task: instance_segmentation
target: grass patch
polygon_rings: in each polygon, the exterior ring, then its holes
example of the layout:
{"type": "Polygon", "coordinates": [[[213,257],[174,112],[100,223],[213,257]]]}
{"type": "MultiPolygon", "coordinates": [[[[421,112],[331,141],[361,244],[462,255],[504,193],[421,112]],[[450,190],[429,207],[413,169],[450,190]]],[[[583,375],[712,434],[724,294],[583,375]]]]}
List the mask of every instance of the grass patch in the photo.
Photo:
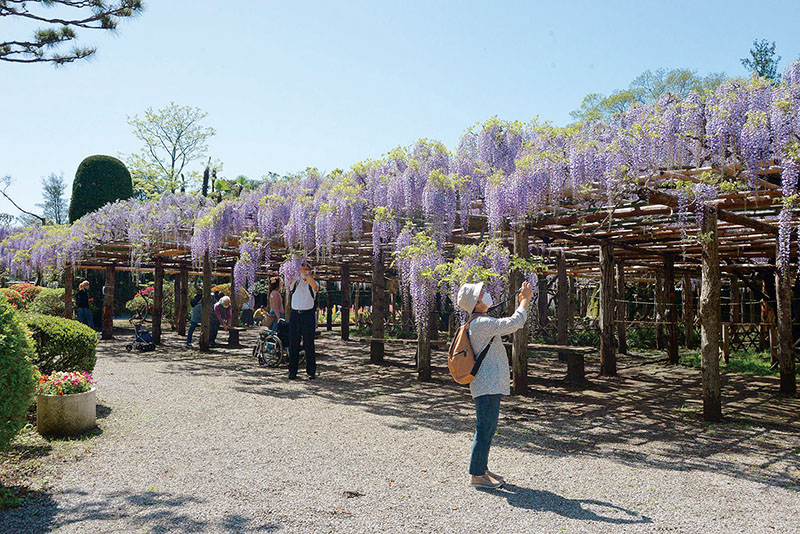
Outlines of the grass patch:
{"type": "MultiPolygon", "coordinates": [[[[720,369],[721,373],[736,373],[754,376],[775,376],[779,375],[779,368],[771,369],[771,357],[769,351],[762,351],[749,350],[745,351],[732,353],[727,364],[721,360],[720,363],[720,369]]],[[[694,351],[682,353],[680,356],[680,365],[697,369],[701,368],[701,357],[699,352],[694,351]]],[[[800,368],[798,368],[798,374],[800,374],[800,368]]]]}

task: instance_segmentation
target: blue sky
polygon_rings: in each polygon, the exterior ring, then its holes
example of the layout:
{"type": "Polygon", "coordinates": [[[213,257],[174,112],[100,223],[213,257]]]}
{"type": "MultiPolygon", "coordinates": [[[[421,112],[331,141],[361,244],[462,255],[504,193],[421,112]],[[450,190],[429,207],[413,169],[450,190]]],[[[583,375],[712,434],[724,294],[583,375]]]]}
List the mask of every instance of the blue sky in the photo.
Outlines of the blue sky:
{"type": "MultiPolygon", "coordinates": [[[[70,183],[80,160],[89,155],[131,153],[139,148],[125,119],[149,107],[160,108],[171,102],[203,108],[209,114],[205,123],[218,131],[210,142],[210,155],[224,162],[224,175],[257,178],[269,171],[284,173],[314,166],[326,171],[381,154],[422,137],[438,139],[453,147],[468,126],[492,116],[526,121],[534,117],[565,125],[585,94],[624,88],[644,69],[680,67],[739,76],[746,74],[740,63],[756,37],[775,40],[782,68],[800,55],[800,33],[795,30],[800,10],[798,2],[677,1],[507,1],[483,2],[407,1],[275,2],[271,1],[149,0],[144,15],[121,24],[116,36],[82,31],[80,43],[99,47],[94,60],[63,66],[0,64],[0,133],[0,176],[11,175],[15,181],[9,192],[29,209],[40,200],[40,177],[61,172],[70,183]]],[[[0,36],[29,37],[28,28],[7,20],[0,23],[0,36]]],[[[17,213],[5,199],[0,199],[0,212],[17,213]]]]}

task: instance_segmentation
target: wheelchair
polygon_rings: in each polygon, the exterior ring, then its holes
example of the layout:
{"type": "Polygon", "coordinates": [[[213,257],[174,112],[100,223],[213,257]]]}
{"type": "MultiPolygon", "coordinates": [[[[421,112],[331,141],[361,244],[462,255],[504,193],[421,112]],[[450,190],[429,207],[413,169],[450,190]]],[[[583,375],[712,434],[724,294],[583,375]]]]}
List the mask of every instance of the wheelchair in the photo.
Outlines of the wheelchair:
{"type": "MultiPolygon", "coordinates": [[[[276,330],[269,329],[260,333],[258,341],[253,349],[253,355],[262,366],[273,367],[277,367],[288,364],[289,330],[289,323],[283,319],[279,319],[276,330]]],[[[302,365],[305,361],[305,350],[301,350],[299,354],[299,364],[302,365]]]]}

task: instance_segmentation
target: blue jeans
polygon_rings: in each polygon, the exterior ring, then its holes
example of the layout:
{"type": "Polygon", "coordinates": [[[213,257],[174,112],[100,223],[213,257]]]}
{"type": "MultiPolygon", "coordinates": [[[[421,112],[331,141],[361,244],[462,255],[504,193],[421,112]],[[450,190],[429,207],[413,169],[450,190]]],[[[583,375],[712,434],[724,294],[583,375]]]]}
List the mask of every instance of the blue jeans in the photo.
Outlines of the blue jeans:
{"type": "Polygon", "coordinates": [[[483,476],[488,466],[488,458],[490,446],[497,427],[499,415],[499,411],[502,395],[497,394],[479,396],[474,399],[476,411],[476,429],[472,449],[470,462],[469,473],[474,476],[483,476]]]}
{"type": "Polygon", "coordinates": [[[193,334],[195,330],[199,324],[198,322],[191,321],[187,336],[186,344],[191,345],[193,334]]]}
{"type": "Polygon", "coordinates": [[[94,330],[95,328],[91,311],[89,308],[77,308],[77,317],[78,321],[88,326],[94,330]]]}
{"type": "MultiPolygon", "coordinates": [[[[270,311],[269,314],[276,318],[275,319],[271,328],[272,331],[276,332],[277,331],[279,320],[278,322],[276,314],[274,311],[270,311]]],[[[280,313],[280,317],[281,319],[285,319],[285,315],[284,313],[280,313]]]]}

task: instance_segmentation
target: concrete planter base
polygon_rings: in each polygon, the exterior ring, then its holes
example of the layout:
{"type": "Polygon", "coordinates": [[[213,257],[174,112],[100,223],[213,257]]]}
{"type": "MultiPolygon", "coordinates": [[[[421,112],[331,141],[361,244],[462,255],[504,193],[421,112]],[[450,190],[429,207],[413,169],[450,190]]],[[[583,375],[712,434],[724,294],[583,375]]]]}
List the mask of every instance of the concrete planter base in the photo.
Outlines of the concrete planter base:
{"type": "Polygon", "coordinates": [[[93,429],[96,425],[96,398],[95,387],[89,391],[82,393],[66,395],[37,395],[37,431],[44,436],[56,436],[65,437],[78,435],[93,429]]]}

